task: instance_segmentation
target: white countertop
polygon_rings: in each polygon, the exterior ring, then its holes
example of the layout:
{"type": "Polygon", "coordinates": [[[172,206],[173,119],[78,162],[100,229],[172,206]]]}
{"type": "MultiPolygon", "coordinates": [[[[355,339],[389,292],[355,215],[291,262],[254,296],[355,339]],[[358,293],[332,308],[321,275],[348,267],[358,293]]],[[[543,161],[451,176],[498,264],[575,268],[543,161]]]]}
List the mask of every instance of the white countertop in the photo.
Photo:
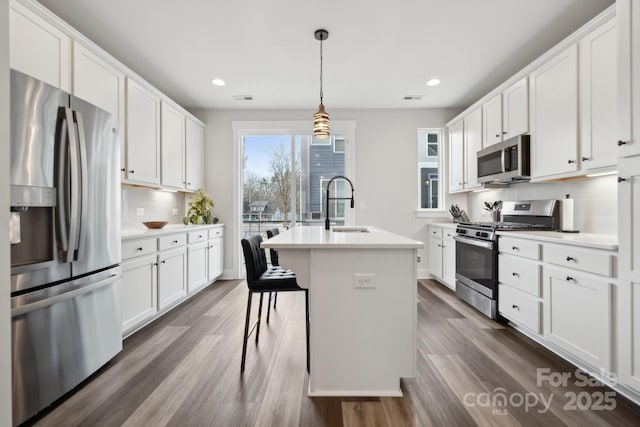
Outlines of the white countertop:
{"type": "Polygon", "coordinates": [[[459,224],[458,223],[448,222],[434,222],[436,223],[431,223],[428,225],[433,226],[437,226],[450,229],[454,229],[455,230],[459,224]]]}
{"type": "Polygon", "coordinates": [[[519,230],[517,231],[499,231],[496,233],[500,236],[522,238],[541,241],[579,246],[614,251],[618,251],[618,237],[613,235],[590,233],[565,233],[554,231],[525,231],[519,230]]]}
{"type": "Polygon", "coordinates": [[[163,235],[175,233],[195,231],[195,230],[219,227],[223,227],[225,224],[211,224],[195,225],[173,224],[169,224],[161,229],[121,229],[121,240],[128,240],[137,238],[156,237],[163,235]]]}
{"type": "Polygon", "coordinates": [[[263,242],[261,247],[279,249],[343,249],[347,248],[368,249],[381,249],[398,248],[407,249],[424,247],[424,243],[371,226],[365,226],[370,232],[336,232],[332,230],[326,231],[323,226],[298,226],[263,242]]]}

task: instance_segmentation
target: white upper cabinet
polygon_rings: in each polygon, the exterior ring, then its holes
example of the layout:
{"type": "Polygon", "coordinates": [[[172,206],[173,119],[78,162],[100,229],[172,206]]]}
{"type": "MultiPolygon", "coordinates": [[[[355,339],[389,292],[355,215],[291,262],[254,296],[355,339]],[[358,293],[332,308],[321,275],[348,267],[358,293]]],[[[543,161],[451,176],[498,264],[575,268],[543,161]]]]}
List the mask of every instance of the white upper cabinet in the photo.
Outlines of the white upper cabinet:
{"type": "Polygon", "coordinates": [[[617,319],[618,329],[616,353],[618,358],[620,382],[640,392],[640,199],[640,25],[640,3],[635,0],[618,0],[616,4],[617,10],[617,27],[619,43],[618,58],[618,68],[619,128],[618,139],[625,144],[619,145],[619,182],[618,187],[619,283],[617,301],[617,319]]]}
{"type": "Polygon", "coordinates": [[[469,114],[464,119],[464,178],[463,183],[465,189],[472,189],[481,187],[481,184],[478,184],[477,179],[478,170],[477,165],[477,153],[482,147],[482,109],[478,108],[469,114]]]}
{"type": "Polygon", "coordinates": [[[502,110],[503,114],[502,121],[502,130],[503,140],[507,139],[529,132],[529,97],[528,78],[524,77],[502,92],[502,110]]]}
{"type": "Polygon", "coordinates": [[[186,190],[196,190],[204,187],[204,128],[194,120],[186,117],[186,168],[186,190]]]}
{"type": "Polygon", "coordinates": [[[464,189],[464,145],[463,120],[459,120],[459,121],[450,125],[449,130],[449,191],[454,192],[459,191],[464,189]]]}
{"type": "Polygon", "coordinates": [[[577,44],[568,48],[541,66],[530,74],[530,102],[531,170],[532,178],[546,178],[556,175],[577,171],[578,133],[578,77],[577,44]]]}
{"type": "Polygon", "coordinates": [[[150,184],[158,184],[160,180],[160,98],[149,90],[131,79],[127,79],[127,103],[126,150],[126,177],[128,181],[150,184]]]}
{"type": "Polygon", "coordinates": [[[585,37],[579,44],[580,118],[580,157],[582,169],[588,171],[617,165],[618,110],[617,105],[617,43],[616,20],[612,19],[585,37]]]}
{"type": "Polygon", "coordinates": [[[618,140],[619,148],[618,153],[621,158],[640,154],[640,95],[640,5],[637,1],[627,0],[619,0],[616,2],[617,14],[618,49],[618,91],[619,125],[618,140]]]}
{"type": "MultiPolygon", "coordinates": [[[[125,74],[107,61],[78,42],[73,41],[73,77],[72,94],[89,102],[110,113],[117,118],[121,129],[120,135],[124,134],[125,96],[125,74]]],[[[126,147],[121,145],[121,178],[126,178],[126,147]]]]}
{"type": "Polygon", "coordinates": [[[70,92],[71,38],[20,3],[14,0],[10,4],[9,18],[10,32],[10,67],[31,76],[43,81],[48,84],[68,92],[70,92]]]}
{"type": "Polygon", "coordinates": [[[482,108],[483,124],[483,148],[487,147],[502,141],[503,140],[502,129],[502,95],[498,94],[483,104],[482,108]]]}
{"type": "Polygon", "coordinates": [[[73,84],[72,93],[76,96],[85,100],[114,115],[122,124],[125,110],[125,74],[101,57],[74,40],[73,45],[73,84]]]}
{"type": "Polygon", "coordinates": [[[513,137],[529,132],[528,80],[526,76],[506,89],[501,93],[493,97],[483,104],[482,108],[483,122],[483,148],[513,137]]]}
{"type": "Polygon", "coordinates": [[[173,106],[164,101],[162,102],[161,127],[161,154],[162,162],[161,177],[162,175],[161,183],[165,186],[184,189],[186,185],[184,167],[185,169],[185,116],[173,106]]]}

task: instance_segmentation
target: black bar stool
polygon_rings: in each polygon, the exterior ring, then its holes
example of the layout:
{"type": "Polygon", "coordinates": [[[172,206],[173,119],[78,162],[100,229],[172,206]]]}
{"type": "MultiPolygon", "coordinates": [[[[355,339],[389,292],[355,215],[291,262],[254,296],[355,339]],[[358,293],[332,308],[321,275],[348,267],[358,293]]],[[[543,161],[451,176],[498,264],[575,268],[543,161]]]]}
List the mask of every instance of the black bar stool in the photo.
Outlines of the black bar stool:
{"type": "MultiPolygon", "coordinates": [[[[270,291],[269,296],[269,302],[268,306],[266,323],[269,324],[270,316],[270,303],[273,298],[273,306],[274,310],[276,309],[277,299],[277,292],[271,293],[270,291]]],[[[272,267],[279,267],[278,253],[276,249],[271,248],[269,249],[270,255],[270,259],[272,267]]],[[[279,234],[279,229],[277,228],[266,229],[267,238],[270,239],[279,234]]]]}
{"type": "Polygon", "coordinates": [[[260,246],[262,238],[259,234],[250,236],[241,240],[245,260],[248,290],[249,290],[242,350],[241,373],[245,367],[247,341],[250,334],[256,329],[256,345],[258,344],[263,296],[264,292],[278,292],[305,291],[306,329],[306,345],[307,369],[309,373],[310,367],[309,334],[309,297],[308,290],[300,287],[297,283],[295,272],[279,267],[268,267],[264,250],[260,246]],[[260,293],[260,299],[257,320],[249,332],[249,327],[252,297],[254,293],[260,293]]]}

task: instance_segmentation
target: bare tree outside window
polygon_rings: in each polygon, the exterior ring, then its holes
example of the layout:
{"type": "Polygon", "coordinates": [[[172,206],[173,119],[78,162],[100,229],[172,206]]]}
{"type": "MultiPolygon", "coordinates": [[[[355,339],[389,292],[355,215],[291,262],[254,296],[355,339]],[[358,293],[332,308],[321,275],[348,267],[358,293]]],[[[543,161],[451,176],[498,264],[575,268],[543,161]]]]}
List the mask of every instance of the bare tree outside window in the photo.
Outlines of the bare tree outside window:
{"type": "Polygon", "coordinates": [[[271,193],[273,201],[277,203],[283,215],[287,216],[291,210],[291,196],[294,189],[294,183],[299,181],[301,171],[300,166],[300,158],[297,156],[294,167],[296,169],[292,171],[291,164],[291,156],[290,152],[282,143],[276,148],[271,150],[269,154],[270,156],[270,167],[272,172],[271,181],[271,193]]]}

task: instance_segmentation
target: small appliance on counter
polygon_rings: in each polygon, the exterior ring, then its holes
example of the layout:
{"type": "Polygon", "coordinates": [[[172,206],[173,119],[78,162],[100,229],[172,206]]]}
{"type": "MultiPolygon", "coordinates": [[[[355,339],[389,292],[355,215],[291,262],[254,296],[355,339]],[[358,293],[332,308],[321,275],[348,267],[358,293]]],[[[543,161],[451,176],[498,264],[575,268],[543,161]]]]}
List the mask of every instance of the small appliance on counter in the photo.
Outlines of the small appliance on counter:
{"type": "Polygon", "coordinates": [[[566,196],[560,203],[561,205],[560,228],[558,231],[566,233],[579,233],[579,230],[574,228],[574,208],[573,204],[574,200],[570,196],[568,193],[566,196]]]}
{"type": "Polygon", "coordinates": [[[453,218],[453,223],[468,222],[470,221],[468,216],[465,211],[460,209],[457,205],[451,205],[449,211],[453,218]]]}

